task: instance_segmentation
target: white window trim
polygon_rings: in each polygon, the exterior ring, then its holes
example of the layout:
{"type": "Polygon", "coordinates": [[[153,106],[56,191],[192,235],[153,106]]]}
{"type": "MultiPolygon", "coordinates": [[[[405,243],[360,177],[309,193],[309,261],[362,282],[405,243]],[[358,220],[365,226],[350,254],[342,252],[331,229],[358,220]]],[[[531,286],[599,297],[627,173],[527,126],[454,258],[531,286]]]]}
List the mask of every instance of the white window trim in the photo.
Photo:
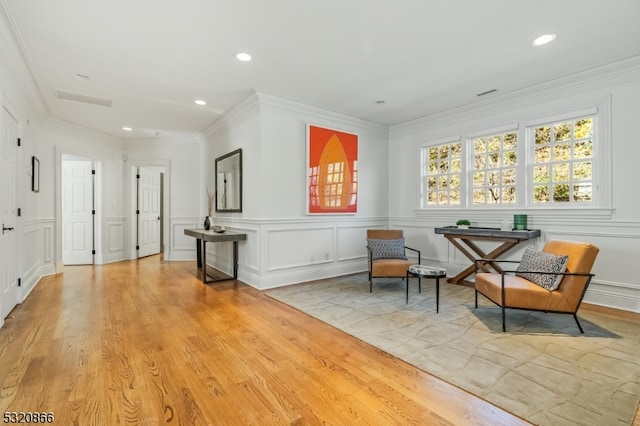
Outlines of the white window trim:
{"type": "Polygon", "coordinates": [[[480,212],[507,212],[514,209],[524,212],[531,211],[539,213],[549,211],[552,217],[561,212],[573,212],[577,215],[597,219],[611,218],[614,210],[612,202],[612,164],[611,95],[604,97],[576,100],[573,106],[564,105],[555,112],[547,112],[542,116],[526,120],[522,120],[514,124],[494,127],[480,131],[473,131],[418,144],[418,181],[416,204],[416,215],[431,214],[437,211],[451,211],[460,210],[480,212]],[[587,204],[582,203],[543,205],[533,205],[531,195],[532,189],[529,180],[529,169],[532,165],[532,152],[528,148],[531,142],[528,129],[540,124],[578,117],[595,114],[594,133],[597,142],[594,146],[594,165],[593,170],[594,200],[587,204]],[[496,132],[513,131],[518,132],[518,161],[516,190],[518,195],[516,203],[511,205],[487,205],[482,207],[472,206],[468,189],[471,170],[468,165],[472,163],[471,153],[468,147],[470,139],[496,132]],[[458,141],[462,141],[462,156],[466,161],[461,186],[464,196],[461,197],[461,204],[456,206],[421,206],[420,201],[422,189],[422,153],[424,148],[458,141]],[[524,166],[521,165],[521,158],[526,162],[524,166]]]}
{"type": "MultiPolygon", "coordinates": [[[[464,189],[463,204],[472,208],[484,208],[473,204],[473,176],[474,170],[473,168],[475,153],[471,146],[473,140],[482,137],[513,132],[517,132],[518,143],[516,151],[519,160],[521,153],[520,154],[521,138],[521,134],[517,123],[511,125],[495,127],[484,131],[479,131],[466,134],[462,142],[463,157],[469,166],[464,170],[463,175],[464,179],[461,185],[464,189]],[[467,191],[467,187],[472,190],[467,191]]],[[[485,204],[484,207],[508,208],[518,206],[518,201],[514,204],[485,204]]],[[[521,180],[519,164],[516,168],[516,197],[518,194],[518,185],[521,180]]]]}

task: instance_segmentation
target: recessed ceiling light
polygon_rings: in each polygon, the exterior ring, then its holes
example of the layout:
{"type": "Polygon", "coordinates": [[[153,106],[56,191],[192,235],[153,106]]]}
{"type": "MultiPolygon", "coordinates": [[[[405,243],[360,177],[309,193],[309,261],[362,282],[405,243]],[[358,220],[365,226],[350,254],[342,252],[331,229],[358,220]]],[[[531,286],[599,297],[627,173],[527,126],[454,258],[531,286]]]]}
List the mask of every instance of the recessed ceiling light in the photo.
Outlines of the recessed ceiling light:
{"type": "Polygon", "coordinates": [[[196,104],[201,106],[205,106],[207,104],[205,100],[199,99],[198,99],[194,101],[195,103],[196,104]]]}
{"type": "Polygon", "coordinates": [[[236,54],[236,57],[238,60],[246,62],[251,60],[252,58],[250,54],[243,52],[241,52],[236,54]]]}
{"type": "Polygon", "coordinates": [[[377,100],[373,102],[376,104],[381,105],[386,103],[386,101],[381,99],[382,100],[377,100]]]}
{"type": "Polygon", "coordinates": [[[122,129],[122,130],[127,131],[129,132],[133,130],[132,127],[124,126],[122,129]]]}
{"type": "Polygon", "coordinates": [[[556,38],[556,35],[552,33],[548,34],[546,34],[539,36],[532,41],[532,45],[535,46],[541,46],[551,42],[552,41],[556,38]]]}

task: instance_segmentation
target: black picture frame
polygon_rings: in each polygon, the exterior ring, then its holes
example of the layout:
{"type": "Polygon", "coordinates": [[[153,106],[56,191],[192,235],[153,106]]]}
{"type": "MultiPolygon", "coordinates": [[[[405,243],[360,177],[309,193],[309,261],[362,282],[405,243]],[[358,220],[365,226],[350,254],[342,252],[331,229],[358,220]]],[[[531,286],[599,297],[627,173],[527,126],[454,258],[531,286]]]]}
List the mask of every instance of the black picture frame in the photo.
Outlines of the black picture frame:
{"type": "Polygon", "coordinates": [[[215,212],[242,212],[242,150],[241,148],[215,159],[215,183],[216,187],[215,196],[215,212]]]}
{"type": "Polygon", "coordinates": [[[38,158],[34,156],[32,156],[32,188],[31,188],[33,192],[39,192],[40,172],[40,163],[38,158]]]}

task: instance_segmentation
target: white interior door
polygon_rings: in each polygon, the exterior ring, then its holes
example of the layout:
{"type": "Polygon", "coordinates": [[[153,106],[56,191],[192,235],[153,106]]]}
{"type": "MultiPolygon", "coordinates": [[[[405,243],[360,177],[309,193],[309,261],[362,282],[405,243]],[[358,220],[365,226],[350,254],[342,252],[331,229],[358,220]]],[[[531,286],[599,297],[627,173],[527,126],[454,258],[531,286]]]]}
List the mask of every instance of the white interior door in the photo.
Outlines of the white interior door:
{"type": "Polygon", "coordinates": [[[62,261],[66,265],[93,264],[93,228],[94,224],[93,205],[93,187],[92,164],[90,160],[63,160],[61,168],[61,179],[62,239],[62,261]]]}
{"type": "Polygon", "coordinates": [[[142,257],[160,253],[160,171],[150,168],[139,167],[138,173],[138,257],[142,257]]]}
{"type": "Polygon", "coordinates": [[[6,109],[2,107],[2,115],[0,123],[1,134],[0,147],[0,172],[1,176],[0,191],[0,219],[2,223],[2,232],[0,236],[0,326],[3,320],[18,303],[20,294],[18,284],[18,260],[17,215],[18,198],[17,187],[18,158],[17,135],[18,123],[6,109]]]}

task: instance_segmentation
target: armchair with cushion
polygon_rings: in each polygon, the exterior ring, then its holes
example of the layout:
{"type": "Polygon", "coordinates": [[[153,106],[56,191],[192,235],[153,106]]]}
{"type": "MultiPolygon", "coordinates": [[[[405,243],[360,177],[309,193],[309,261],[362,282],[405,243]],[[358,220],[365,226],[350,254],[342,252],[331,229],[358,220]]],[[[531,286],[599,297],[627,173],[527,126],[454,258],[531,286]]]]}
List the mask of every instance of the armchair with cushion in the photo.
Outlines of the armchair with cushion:
{"type": "Polygon", "coordinates": [[[576,315],[593,275],[591,270],[599,250],[596,246],[587,243],[564,241],[548,241],[541,252],[527,248],[521,261],[490,260],[494,262],[504,262],[519,263],[518,269],[510,271],[505,270],[500,273],[478,272],[489,259],[477,259],[475,263],[476,267],[475,284],[475,307],[478,307],[478,292],[502,308],[502,328],[505,332],[505,308],[572,314],[581,333],[585,333],[576,315]]]}
{"type": "Polygon", "coordinates": [[[370,292],[372,291],[373,278],[401,278],[405,279],[407,270],[411,265],[416,264],[416,261],[409,260],[406,256],[406,250],[410,250],[417,253],[417,263],[420,264],[420,251],[406,246],[402,230],[367,230],[368,270],[369,274],[370,292]]]}

